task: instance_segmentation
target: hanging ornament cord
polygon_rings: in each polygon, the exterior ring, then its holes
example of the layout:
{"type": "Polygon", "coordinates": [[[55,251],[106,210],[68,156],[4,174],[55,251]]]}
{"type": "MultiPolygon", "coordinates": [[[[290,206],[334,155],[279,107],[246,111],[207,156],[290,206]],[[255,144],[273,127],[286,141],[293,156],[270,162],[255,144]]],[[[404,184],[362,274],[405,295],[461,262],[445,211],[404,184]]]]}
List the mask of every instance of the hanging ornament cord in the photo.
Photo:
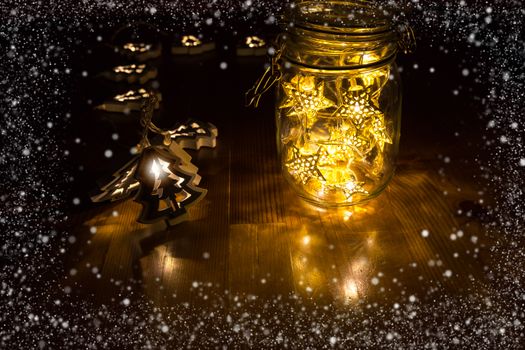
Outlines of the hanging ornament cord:
{"type": "Polygon", "coordinates": [[[150,146],[151,146],[148,135],[150,131],[158,135],[162,135],[164,139],[163,141],[164,145],[169,146],[171,142],[171,135],[168,130],[164,130],[155,125],[152,121],[153,115],[158,99],[154,93],[150,93],[148,98],[144,102],[141,109],[141,118],[140,122],[143,129],[141,140],[139,144],[139,151],[141,151],[150,146]]]}
{"type": "Polygon", "coordinates": [[[280,80],[282,76],[282,72],[280,68],[281,64],[281,57],[283,50],[283,39],[284,39],[281,35],[276,38],[275,46],[278,47],[273,56],[271,60],[271,64],[265,71],[261,77],[256,82],[252,88],[246,92],[245,96],[246,100],[246,107],[252,106],[257,108],[260,100],[263,95],[273,87],[276,82],[280,80]]]}

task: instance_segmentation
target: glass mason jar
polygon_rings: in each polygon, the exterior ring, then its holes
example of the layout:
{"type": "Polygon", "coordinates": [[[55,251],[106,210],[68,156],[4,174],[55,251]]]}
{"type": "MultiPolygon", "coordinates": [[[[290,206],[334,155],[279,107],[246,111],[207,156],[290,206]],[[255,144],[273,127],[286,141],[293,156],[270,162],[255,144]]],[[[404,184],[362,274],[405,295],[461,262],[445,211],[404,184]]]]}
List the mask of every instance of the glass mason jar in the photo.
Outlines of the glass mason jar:
{"type": "Polygon", "coordinates": [[[375,9],[360,1],[303,1],[291,6],[285,17],[286,28],[278,40],[279,47],[273,59],[274,69],[278,72],[277,83],[276,120],[279,157],[284,176],[301,197],[321,206],[341,206],[357,204],[376,196],[386,187],[394,172],[400,134],[401,95],[400,80],[395,60],[401,38],[383,12],[375,9]]]}

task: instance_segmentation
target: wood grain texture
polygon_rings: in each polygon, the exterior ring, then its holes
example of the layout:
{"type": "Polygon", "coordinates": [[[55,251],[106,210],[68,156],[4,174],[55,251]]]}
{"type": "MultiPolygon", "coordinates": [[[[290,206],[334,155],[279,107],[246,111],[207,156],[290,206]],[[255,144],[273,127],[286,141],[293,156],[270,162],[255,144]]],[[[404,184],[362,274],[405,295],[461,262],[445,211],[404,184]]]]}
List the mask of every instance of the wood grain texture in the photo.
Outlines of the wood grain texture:
{"type": "Polygon", "coordinates": [[[236,295],[252,295],[262,298],[296,295],[316,303],[335,303],[343,307],[365,301],[389,303],[407,292],[416,295],[425,293],[430,286],[442,286],[450,293],[466,293],[469,287],[484,281],[483,267],[488,263],[488,257],[478,253],[471,240],[473,236],[485,239],[480,225],[457,214],[458,203],[477,199],[476,191],[461,179],[441,177],[434,171],[436,164],[429,160],[402,159],[397,173],[385,192],[365,205],[336,209],[317,208],[298,198],[281,177],[276,155],[273,121],[269,116],[245,118],[242,111],[228,119],[212,120],[220,129],[217,149],[200,151],[192,154],[203,178],[201,185],[209,190],[206,198],[190,210],[190,220],[174,227],[145,226],[135,222],[140,206],[130,199],[113,205],[98,206],[72,220],[71,224],[78,241],[68,261],[78,274],[64,278],[64,284],[79,286],[85,295],[95,295],[102,302],[115,299],[126,286],[134,285],[135,290],[158,305],[170,305],[183,302],[205,305],[210,302],[209,293],[236,295]],[[429,237],[422,237],[421,230],[429,230],[429,237]],[[96,234],[89,233],[90,227],[96,227],[96,234]],[[462,192],[457,191],[458,181],[462,184],[462,192]]]}

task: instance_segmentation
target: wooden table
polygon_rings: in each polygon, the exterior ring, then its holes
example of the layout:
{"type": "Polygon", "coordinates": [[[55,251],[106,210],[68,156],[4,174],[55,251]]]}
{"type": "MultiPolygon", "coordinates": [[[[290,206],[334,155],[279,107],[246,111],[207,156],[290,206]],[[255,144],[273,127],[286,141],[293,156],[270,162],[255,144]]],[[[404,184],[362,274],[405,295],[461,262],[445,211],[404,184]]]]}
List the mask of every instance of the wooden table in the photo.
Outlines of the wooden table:
{"type": "Polygon", "coordinates": [[[240,65],[229,72],[216,71],[216,66],[199,74],[213,73],[212,86],[202,86],[191,73],[176,65],[165,67],[164,74],[169,76],[177,73],[185,83],[171,86],[166,78],[164,114],[180,101],[190,97],[194,116],[217,124],[220,133],[217,148],[191,153],[203,179],[200,185],[209,191],[204,200],[189,210],[190,220],[168,229],[158,225],[142,225],[136,222],[140,206],[131,200],[110,204],[91,206],[72,217],[71,226],[77,240],[68,256],[67,273],[62,286],[71,286],[80,297],[100,305],[111,305],[129,297],[147,301],[154,309],[187,305],[211,310],[219,303],[224,314],[243,311],[237,301],[252,297],[262,301],[298,299],[313,310],[324,304],[344,311],[370,305],[390,306],[416,300],[430,304],[435,295],[428,292],[435,289],[441,296],[466,297],[473,289],[482,293],[487,281],[483,267],[492,263],[484,247],[490,243],[478,215],[480,193],[461,161],[472,156],[456,147],[463,142],[448,133],[437,133],[437,128],[447,129],[439,120],[443,106],[433,110],[425,110],[426,120],[422,121],[420,112],[425,104],[436,97],[434,93],[421,100],[417,98],[434,88],[430,83],[424,85],[427,91],[416,85],[417,79],[408,74],[406,100],[410,101],[405,109],[401,153],[397,173],[383,194],[365,205],[338,209],[321,209],[308,204],[295,195],[281,176],[276,154],[272,100],[269,96],[260,110],[242,108],[242,93],[260,72],[259,65],[240,65]],[[448,167],[437,154],[452,154],[456,166],[448,167]],[[191,94],[200,88],[208,106],[201,106],[199,97],[191,94]],[[231,98],[219,89],[234,91],[231,98]]]}

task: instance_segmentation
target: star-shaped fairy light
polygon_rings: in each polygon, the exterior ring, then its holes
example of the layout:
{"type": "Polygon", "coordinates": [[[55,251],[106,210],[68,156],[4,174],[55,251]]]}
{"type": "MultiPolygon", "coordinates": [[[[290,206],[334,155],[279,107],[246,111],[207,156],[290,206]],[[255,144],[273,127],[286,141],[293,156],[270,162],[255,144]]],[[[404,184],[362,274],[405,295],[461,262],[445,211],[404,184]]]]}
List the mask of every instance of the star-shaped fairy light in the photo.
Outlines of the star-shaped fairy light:
{"type": "Polygon", "coordinates": [[[292,147],[292,154],[290,158],[286,163],[289,173],[303,184],[306,184],[309,180],[313,179],[317,179],[324,182],[324,178],[318,167],[319,161],[323,152],[322,148],[319,148],[318,151],[312,154],[302,154],[301,150],[296,147],[292,147]]]}
{"type": "MultiPolygon", "coordinates": [[[[344,196],[346,201],[352,202],[352,196],[358,193],[367,194],[368,192],[363,188],[364,182],[358,181],[355,173],[352,169],[354,165],[355,158],[353,150],[348,149],[344,156],[341,150],[329,155],[327,147],[324,151],[324,155],[318,164],[318,168],[323,177],[323,181],[321,181],[321,191],[317,192],[327,194],[325,193],[332,191],[341,192],[344,196]]],[[[349,146],[341,145],[342,149],[349,146]]]]}
{"type": "Polygon", "coordinates": [[[369,150],[370,150],[371,140],[364,135],[352,122],[343,119],[334,127],[330,128],[330,140],[329,145],[326,146],[326,157],[347,158],[357,152],[359,156],[364,157],[369,150]]]}
{"type": "Polygon", "coordinates": [[[309,128],[313,122],[318,112],[329,108],[335,106],[335,103],[331,100],[325,97],[324,92],[324,82],[315,83],[315,77],[311,76],[296,75],[288,82],[283,82],[282,86],[287,97],[284,103],[279,106],[279,108],[291,108],[291,109],[287,116],[297,116],[305,121],[305,127],[309,128]]]}
{"type": "Polygon", "coordinates": [[[374,104],[371,94],[360,92],[355,92],[350,90],[343,93],[341,103],[338,109],[334,113],[334,117],[346,120],[351,120],[357,128],[360,128],[365,121],[375,118],[384,118],[383,114],[379,108],[374,104]]]}
{"type": "Polygon", "coordinates": [[[384,121],[384,116],[377,116],[374,118],[372,118],[365,123],[365,127],[363,129],[363,134],[364,136],[374,140],[380,151],[384,151],[385,144],[392,144],[393,142],[392,138],[390,137],[384,121]]]}

